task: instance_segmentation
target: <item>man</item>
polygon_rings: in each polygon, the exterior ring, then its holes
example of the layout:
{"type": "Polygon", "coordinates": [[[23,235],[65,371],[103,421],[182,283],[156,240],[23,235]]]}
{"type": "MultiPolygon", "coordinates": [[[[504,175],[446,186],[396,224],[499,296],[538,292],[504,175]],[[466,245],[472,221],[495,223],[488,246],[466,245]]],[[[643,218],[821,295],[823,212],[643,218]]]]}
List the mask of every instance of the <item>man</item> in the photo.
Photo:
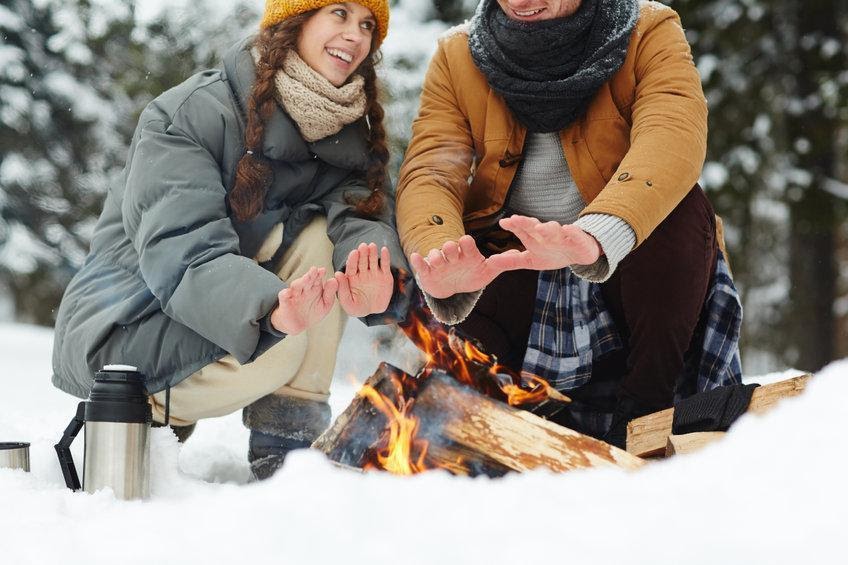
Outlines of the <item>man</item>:
{"type": "Polygon", "coordinates": [[[402,243],[433,316],[477,340],[507,366],[539,375],[577,400],[567,411],[546,415],[567,426],[623,446],[627,420],[671,405],[675,397],[739,381],[738,336],[741,308],[719,245],[722,237],[712,208],[697,183],[706,152],[707,109],[699,77],[676,12],[658,3],[632,0],[482,0],[471,23],[442,37],[426,77],[412,139],[401,170],[397,194],[398,226],[402,243]]]}

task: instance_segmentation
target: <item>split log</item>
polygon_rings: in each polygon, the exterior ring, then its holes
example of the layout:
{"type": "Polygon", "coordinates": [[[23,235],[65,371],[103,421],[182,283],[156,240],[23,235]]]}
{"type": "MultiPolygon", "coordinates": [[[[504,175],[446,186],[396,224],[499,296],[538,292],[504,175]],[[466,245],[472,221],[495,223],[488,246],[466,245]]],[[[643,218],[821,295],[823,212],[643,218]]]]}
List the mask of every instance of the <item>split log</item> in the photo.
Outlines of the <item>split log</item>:
{"type": "Polygon", "coordinates": [[[666,457],[678,454],[684,454],[696,452],[704,447],[721,439],[727,432],[693,432],[691,433],[676,435],[673,434],[668,437],[668,441],[665,453],[666,457]]]}
{"type": "Polygon", "coordinates": [[[458,446],[465,453],[471,453],[515,471],[526,471],[541,467],[557,472],[600,466],[616,466],[628,469],[639,468],[643,462],[625,452],[606,443],[550,422],[526,411],[513,408],[484,396],[444,374],[434,374],[424,384],[418,395],[413,412],[423,422],[439,422],[437,426],[422,426],[424,436],[432,444],[454,449],[458,446]]]}
{"type": "MultiPolygon", "coordinates": [[[[329,429],[324,432],[311,446],[325,453],[330,460],[343,465],[360,468],[364,465],[367,449],[378,441],[387,424],[387,419],[367,399],[357,395],[329,429]]],[[[367,379],[364,385],[370,386],[394,402],[397,402],[397,391],[391,380],[392,375],[398,378],[409,377],[405,372],[386,363],[381,363],[375,373],[367,379]]]]}
{"type": "MultiPolygon", "coordinates": [[[[672,427],[674,409],[670,408],[633,420],[628,424],[627,437],[627,452],[640,457],[647,457],[664,456],[672,427]]],[[[803,392],[811,376],[807,374],[775,383],[757,387],[754,391],[748,408],[748,412],[761,413],[766,412],[783,399],[799,395],[803,392]]]]}
{"type": "MultiPolygon", "coordinates": [[[[558,472],[598,466],[616,466],[628,469],[640,468],[644,461],[601,441],[578,433],[483,395],[441,372],[434,372],[426,379],[419,382],[411,414],[420,420],[419,439],[429,442],[425,463],[428,468],[443,468],[456,474],[499,476],[511,471],[524,471],[541,467],[558,472]]],[[[387,419],[364,398],[357,397],[329,430],[312,445],[334,461],[357,467],[364,466],[370,447],[376,444],[387,424],[387,419]]],[[[383,363],[378,370],[366,383],[396,402],[397,388],[389,382],[392,375],[403,375],[402,371],[383,363]]]]}

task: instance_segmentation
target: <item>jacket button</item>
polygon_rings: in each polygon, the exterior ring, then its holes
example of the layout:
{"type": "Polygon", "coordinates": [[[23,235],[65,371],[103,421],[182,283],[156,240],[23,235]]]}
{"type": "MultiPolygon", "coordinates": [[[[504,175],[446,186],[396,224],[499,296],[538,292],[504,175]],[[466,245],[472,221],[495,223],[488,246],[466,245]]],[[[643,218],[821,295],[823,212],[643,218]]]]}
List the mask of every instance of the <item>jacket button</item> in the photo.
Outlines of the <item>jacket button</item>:
{"type": "Polygon", "coordinates": [[[653,185],[653,184],[651,180],[647,180],[646,182],[646,186],[648,187],[652,187],[653,185]]]}
{"type": "Polygon", "coordinates": [[[618,176],[618,181],[625,181],[629,179],[630,177],[629,173],[625,172],[618,176]]]}
{"type": "Polygon", "coordinates": [[[441,225],[445,222],[443,220],[440,216],[436,215],[434,215],[430,218],[433,223],[437,225],[441,225]]]}

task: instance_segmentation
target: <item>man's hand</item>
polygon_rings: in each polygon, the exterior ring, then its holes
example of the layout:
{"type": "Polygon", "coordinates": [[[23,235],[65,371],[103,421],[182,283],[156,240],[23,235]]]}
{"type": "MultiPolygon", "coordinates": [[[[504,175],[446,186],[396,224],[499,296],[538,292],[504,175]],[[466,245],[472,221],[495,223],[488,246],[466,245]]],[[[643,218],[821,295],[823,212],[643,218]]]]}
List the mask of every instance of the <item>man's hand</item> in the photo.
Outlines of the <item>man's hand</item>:
{"type": "Polygon", "coordinates": [[[491,263],[493,269],[503,271],[520,269],[543,270],[555,270],[571,265],[589,265],[598,260],[602,253],[602,248],[595,238],[572,224],[562,225],[554,221],[542,223],[538,219],[519,215],[515,215],[501,219],[499,223],[501,227],[515,234],[525,247],[525,251],[509,251],[489,257],[486,262],[491,263]]]}
{"type": "Polygon", "coordinates": [[[278,295],[278,305],[271,314],[270,321],[274,328],[289,335],[296,335],[317,323],[325,317],[333,305],[338,287],[337,281],[332,278],[324,282],[325,268],[312,267],[307,273],[291,282],[289,287],[281,291],[278,295]]]}
{"type": "Polygon", "coordinates": [[[416,252],[410,255],[410,263],[416,274],[419,285],[424,292],[436,298],[446,298],[458,293],[474,292],[483,288],[505,270],[488,262],[478,249],[472,236],[464,235],[456,242],[451,241],[444,243],[441,249],[432,249],[425,258],[416,252]]]}
{"type": "Polygon", "coordinates": [[[391,271],[390,254],[387,247],[382,248],[378,259],[377,246],[374,242],[368,245],[361,243],[358,248],[351,251],[347,260],[344,273],[336,272],[335,279],[338,283],[338,295],[341,306],[347,314],[353,317],[361,317],[374,313],[381,313],[386,310],[392,297],[394,284],[391,271]]]}

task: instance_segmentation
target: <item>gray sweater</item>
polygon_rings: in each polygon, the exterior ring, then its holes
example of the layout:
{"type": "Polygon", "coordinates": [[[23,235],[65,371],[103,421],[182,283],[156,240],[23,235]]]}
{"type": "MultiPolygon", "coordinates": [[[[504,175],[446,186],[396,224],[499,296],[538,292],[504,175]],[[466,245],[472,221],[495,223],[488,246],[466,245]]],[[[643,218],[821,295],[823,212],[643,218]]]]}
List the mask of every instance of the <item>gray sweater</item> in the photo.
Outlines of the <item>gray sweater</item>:
{"type": "Polygon", "coordinates": [[[525,143],[524,158],[511,187],[510,198],[507,204],[508,212],[537,218],[543,221],[554,221],[564,224],[574,224],[597,239],[605,253],[593,265],[571,265],[572,271],[579,276],[595,282],[603,282],[611,276],[620,261],[628,254],[635,244],[635,233],[626,222],[614,216],[599,214],[594,214],[578,219],[578,215],[586,205],[572,176],[565,158],[558,133],[529,133],[525,143]]]}

